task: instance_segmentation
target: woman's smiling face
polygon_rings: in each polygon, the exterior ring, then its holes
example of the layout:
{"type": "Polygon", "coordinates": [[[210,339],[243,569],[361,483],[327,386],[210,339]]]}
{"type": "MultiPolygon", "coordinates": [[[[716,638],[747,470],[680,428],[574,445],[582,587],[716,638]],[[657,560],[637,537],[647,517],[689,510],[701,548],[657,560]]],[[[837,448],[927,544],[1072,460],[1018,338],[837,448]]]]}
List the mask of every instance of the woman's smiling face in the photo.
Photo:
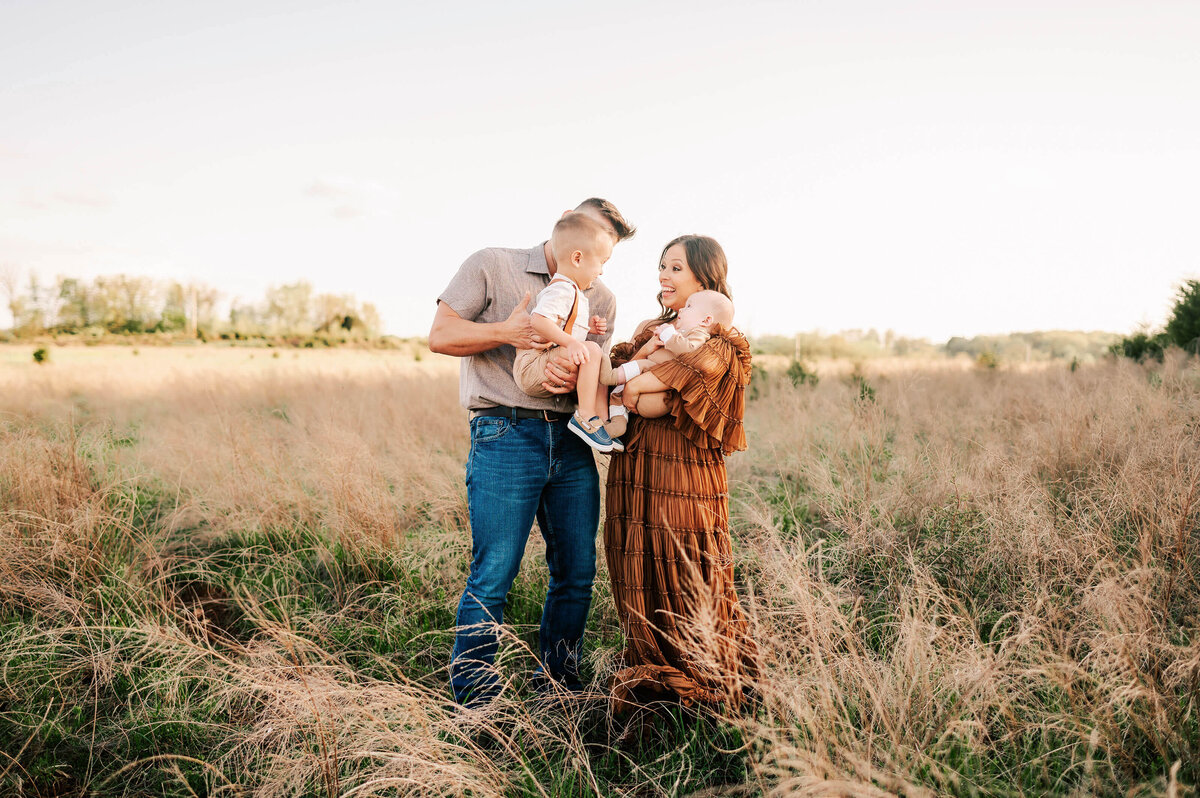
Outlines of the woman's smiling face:
{"type": "Polygon", "coordinates": [[[684,246],[676,243],[665,251],[659,266],[659,279],[661,291],[661,304],[666,308],[677,311],[683,308],[690,296],[703,288],[688,265],[684,246]]]}

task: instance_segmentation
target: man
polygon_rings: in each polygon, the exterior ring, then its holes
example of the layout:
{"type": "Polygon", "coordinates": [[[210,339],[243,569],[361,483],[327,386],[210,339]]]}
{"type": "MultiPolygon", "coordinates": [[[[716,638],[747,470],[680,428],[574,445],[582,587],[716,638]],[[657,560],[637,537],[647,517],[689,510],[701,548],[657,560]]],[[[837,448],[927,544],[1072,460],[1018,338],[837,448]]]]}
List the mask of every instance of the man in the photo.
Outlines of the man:
{"type": "MultiPolygon", "coordinates": [[[[518,571],[528,536],[535,518],[545,540],[550,579],[539,631],[540,676],[572,689],[580,689],[579,664],[595,569],[595,537],[599,519],[599,481],[591,448],[568,430],[576,370],[566,357],[553,357],[547,367],[545,388],[554,395],[542,400],[523,393],[512,379],[515,350],[548,347],[533,331],[528,311],[529,301],[555,276],[557,265],[548,241],[528,250],[489,248],[469,256],[441,295],[428,340],[431,351],[462,357],[459,400],[471,413],[471,447],[465,472],[472,534],[471,571],[457,611],[457,630],[451,665],[451,680],[456,702],[474,704],[489,701],[499,689],[493,666],[506,597],[518,571]]],[[[636,232],[609,201],[592,197],[574,208],[611,230],[617,241],[629,238],[636,232]]],[[[607,334],[589,336],[604,349],[614,327],[615,305],[612,293],[597,280],[585,293],[593,313],[608,319],[607,334]]]]}

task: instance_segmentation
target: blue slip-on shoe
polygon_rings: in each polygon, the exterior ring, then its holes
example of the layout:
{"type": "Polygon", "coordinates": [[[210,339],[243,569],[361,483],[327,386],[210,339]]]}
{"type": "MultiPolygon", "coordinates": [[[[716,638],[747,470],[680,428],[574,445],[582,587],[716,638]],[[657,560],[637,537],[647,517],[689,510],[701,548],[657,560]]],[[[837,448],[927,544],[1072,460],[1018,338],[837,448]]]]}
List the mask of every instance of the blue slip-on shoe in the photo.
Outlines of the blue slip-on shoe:
{"type": "Polygon", "coordinates": [[[569,421],[568,426],[570,430],[582,439],[592,448],[601,452],[610,452],[614,448],[612,439],[602,425],[598,416],[594,416],[586,422],[582,421],[576,412],[569,421]]]}

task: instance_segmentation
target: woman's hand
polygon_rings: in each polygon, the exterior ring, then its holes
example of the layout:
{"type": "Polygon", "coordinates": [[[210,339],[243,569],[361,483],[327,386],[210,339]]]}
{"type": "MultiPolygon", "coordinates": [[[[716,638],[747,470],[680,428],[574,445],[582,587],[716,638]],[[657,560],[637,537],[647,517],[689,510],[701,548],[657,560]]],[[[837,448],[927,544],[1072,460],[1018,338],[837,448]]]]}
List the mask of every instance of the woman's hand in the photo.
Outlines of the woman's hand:
{"type": "Polygon", "coordinates": [[[638,401],[641,392],[635,387],[630,387],[631,383],[627,383],[621,393],[621,399],[624,406],[629,412],[636,413],[638,401]]]}
{"type": "Polygon", "coordinates": [[[662,342],[654,333],[647,341],[637,352],[631,360],[644,360],[652,353],[663,346],[662,342]]]}

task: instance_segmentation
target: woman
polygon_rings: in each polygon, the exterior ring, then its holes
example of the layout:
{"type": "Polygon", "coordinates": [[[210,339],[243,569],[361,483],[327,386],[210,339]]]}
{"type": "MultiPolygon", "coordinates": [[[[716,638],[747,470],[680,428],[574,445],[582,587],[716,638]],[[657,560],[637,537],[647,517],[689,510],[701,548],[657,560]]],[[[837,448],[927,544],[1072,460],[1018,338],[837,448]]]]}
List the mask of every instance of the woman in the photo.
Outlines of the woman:
{"type": "MultiPolygon", "coordinates": [[[[668,416],[651,419],[632,417],[625,438],[626,452],[612,456],[607,481],[605,535],[606,557],[621,625],[627,640],[622,666],[614,680],[614,698],[618,711],[656,700],[711,703],[737,703],[755,672],[755,652],[735,593],[728,521],[728,487],[724,455],[746,448],[743,429],[744,389],[750,378],[750,349],[743,334],[717,327],[705,345],[640,377],[643,392],[667,389],[668,416]]],[[[659,267],[661,316],[640,325],[632,342],[613,347],[614,365],[636,356],[659,324],[671,321],[693,293],[707,289],[729,295],[726,255],[714,239],[688,234],[672,241],[664,248],[659,267]]]]}

